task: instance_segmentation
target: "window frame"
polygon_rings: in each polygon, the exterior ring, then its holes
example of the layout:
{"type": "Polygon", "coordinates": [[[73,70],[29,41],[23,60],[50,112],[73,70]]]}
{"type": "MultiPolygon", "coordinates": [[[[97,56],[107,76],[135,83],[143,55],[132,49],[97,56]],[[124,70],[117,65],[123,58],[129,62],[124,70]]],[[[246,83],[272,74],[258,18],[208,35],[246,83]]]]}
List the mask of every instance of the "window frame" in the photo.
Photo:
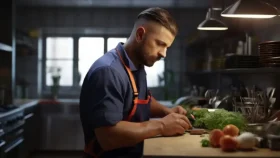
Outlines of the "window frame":
{"type": "MultiPolygon", "coordinates": [[[[47,54],[46,50],[47,40],[48,37],[55,37],[53,38],[60,37],[58,38],[62,37],[62,38],[64,37],[73,38],[73,57],[72,62],[73,60],[73,66],[72,70],[73,76],[72,78],[74,79],[74,73],[75,61],[74,63],[75,55],[75,38],[72,36],[46,36],[43,40],[43,46],[42,63],[42,67],[43,67],[42,71],[44,76],[42,76],[43,89],[49,91],[51,86],[47,86],[46,81],[47,72],[46,68],[47,62],[47,54]]],[[[71,86],[61,86],[61,89],[70,90],[73,85],[71,86]]],[[[60,60],[59,58],[58,60],[60,60]]],[[[62,58],[61,60],[63,60],[62,58]]],[[[74,80],[73,81],[74,83],[74,80]]]]}
{"type": "Polygon", "coordinates": [[[46,78],[47,74],[46,69],[46,64],[47,60],[46,55],[46,39],[49,37],[72,37],[73,39],[73,65],[72,69],[73,73],[73,85],[71,86],[60,86],[59,96],[57,97],[66,97],[64,98],[72,97],[76,97],[80,93],[81,87],[77,81],[78,69],[78,62],[79,38],[82,37],[100,37],[104,38],[104,55],[107,51],[107,42],[108,38],[128,38],[130,34],[112,34],[108,35],[96,34],[86,34],[88,35],[82,34],[53,34],[47,33],[49,34],[43,34],[42,37],[42,55],[40,60],[39,58],[39,61],[41,65],[41,74],[40,72],[41,80],[41,93],[43,97],[45,96],[49,96],[51,93],[51,86],[47,86],[46,83],[46,78]]]}

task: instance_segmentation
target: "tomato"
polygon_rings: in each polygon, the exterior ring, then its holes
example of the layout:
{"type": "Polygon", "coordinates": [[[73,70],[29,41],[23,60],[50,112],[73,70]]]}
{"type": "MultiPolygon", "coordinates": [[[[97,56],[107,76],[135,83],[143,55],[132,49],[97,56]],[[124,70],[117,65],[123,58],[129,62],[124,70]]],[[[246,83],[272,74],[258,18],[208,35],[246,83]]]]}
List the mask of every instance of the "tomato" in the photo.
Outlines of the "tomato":
{"type": "Polygon", "coordinates": [[[238,142],[235,137],[233,137],[229,135],[224,135],[220,140],[220,145],[222,150],[225,151],[234,151],[236,150],[238,146],[238,142]]]}
{"type": "Polygon", "coordinates": [[[224,134],[222,130],[218,129],[215,129],[211,131],[209,135],[209,137],[210,143],[212,147],[219,147],[220,145],[220,138],[224,136],[224,134]]]}
{"type": "Polygon", "coordinates": [[[229,135],[233,137],[238,136],[239,132],[238,126],[237,128],[235,125],[230,124],[226,126],[223,128],[223,131],[225,135],[229,135]]]}

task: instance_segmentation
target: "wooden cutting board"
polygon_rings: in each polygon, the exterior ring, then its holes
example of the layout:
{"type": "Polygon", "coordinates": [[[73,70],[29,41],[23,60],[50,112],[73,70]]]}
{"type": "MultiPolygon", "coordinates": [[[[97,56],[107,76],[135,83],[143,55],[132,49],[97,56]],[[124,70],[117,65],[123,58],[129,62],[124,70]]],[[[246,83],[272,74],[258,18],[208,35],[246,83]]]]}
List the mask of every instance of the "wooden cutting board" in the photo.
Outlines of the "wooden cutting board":
{"type": "Polygon", "coordinates": [[[198,128],[193,128],[186,131],[186,132],[190,133],[192,135],[199,135],[206,134],[209,132],[207,130],[198,128]]]}
{"type": "Polygon", "coordinates": [[[254,151],[250,151],[224,152],[219,148],[205,147],[201,147],[200,141],[204,138],[199,135],[191,135],[187,133],[182,136],[170,137],[158,137],[144,140],[144,158],[159,157],[202,157],[200,158],[209,157],[215,157],[222,158],[220,157],[230,158],[228,157],[234,158],[234,157],[238,158],[243,157],[243,158],[250,157],[250,158],[255,157],[259,158],[261,157],[265,158],[280,157],[280,151],[272,151],[269,149],[257,149],[254,151]]]}

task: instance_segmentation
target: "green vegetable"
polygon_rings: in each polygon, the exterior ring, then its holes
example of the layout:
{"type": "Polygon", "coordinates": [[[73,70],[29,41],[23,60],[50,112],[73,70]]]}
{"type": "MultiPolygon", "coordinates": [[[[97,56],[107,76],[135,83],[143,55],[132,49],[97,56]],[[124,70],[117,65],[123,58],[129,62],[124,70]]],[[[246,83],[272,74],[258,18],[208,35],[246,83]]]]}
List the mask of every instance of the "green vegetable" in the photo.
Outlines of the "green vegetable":
{"type": "Polygon", "coordinates": [[[179,104],[188,111],[191,111],[189,110],[197,104],[190,103],[187,103],[183,104],[179,104]]]}
{"type": "Polygon", "coordinates": [[[200,141],[200,142],[203,148],[204,147],[208,147],[210,145],[210,141],[207,139],[205,138],[200,141]]]}
{"type": "Polygon", "coordinates": [[[206,109],[201,109],[203,110],[199,110],[193,111],[193,115],[194,115],[196,119],[194,122],[193,126],[196,127],[205,128],[211,130],[216,129],[220,129],[222,130],[226,125],[231,124],[232,124],[238,127],[240,131],[244,131],[246,127],[247,121],[244,116],[240,113],[236,112],[230,112],[226,110],[222,109],[215,110],[214,112],[210,112],[206,109]]]}
{"type": "Polygon", "coordinates": [[[204,108],[203,108],[199,110],[196,110],[192,111],[192,113],[196,118],[197,119],[203,118],[205,115],[209,113],[208,109],[204,108]]]}

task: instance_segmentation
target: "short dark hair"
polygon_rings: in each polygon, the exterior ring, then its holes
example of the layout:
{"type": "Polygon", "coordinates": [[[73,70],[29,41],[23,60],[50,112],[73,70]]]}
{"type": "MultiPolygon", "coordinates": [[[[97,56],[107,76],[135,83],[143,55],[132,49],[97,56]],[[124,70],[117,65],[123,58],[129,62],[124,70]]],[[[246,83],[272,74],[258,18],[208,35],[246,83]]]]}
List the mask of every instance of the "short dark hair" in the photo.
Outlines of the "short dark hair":
{"type": "Polygon", "coordinates": [[[137,19],[139,19],[143,18],[147,20],[151,20],[157,22],[163,26],[167,29],[175,36],[176,36],[178,32],[178,28],[177,24],[174,19],[167,10],[157,7],[153,7],[155,8],[149,8],[143,11],[138,15],[137,19]]]}

